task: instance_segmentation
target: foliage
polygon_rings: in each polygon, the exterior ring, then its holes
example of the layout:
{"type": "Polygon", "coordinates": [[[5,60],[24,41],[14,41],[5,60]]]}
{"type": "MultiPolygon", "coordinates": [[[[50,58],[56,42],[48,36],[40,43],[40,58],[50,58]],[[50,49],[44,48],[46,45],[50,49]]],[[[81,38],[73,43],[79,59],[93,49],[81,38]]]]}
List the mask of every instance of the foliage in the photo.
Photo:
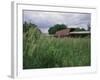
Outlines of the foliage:
{"type": "Polygon", "coordinates": [[[90,64],[90,39],[88,38],[59,38],[51,37],[41,36],[37,43],[32,45],[36,45],[34,46],[33,47],[34,51],[31,54],[33,55],[24,57],[25,62],[23,66],[24,66],[24,69],[29,69],[33,68],[31,69],[38,68],[47,68],[62,67],[67,67],[82,66],[89,66],[90,64]]]}
{"type": "Polygon", "coordinates": [[[33,51],[34,53],[35,47],[37,42],[40,37],[41,32],[40,31],[36,26],[30,24],[26,24],[29,25],[29,28],[28,28],[24,26],[24,28],[26,28],[25,32],[24,30],[23,33],[23,63],[24,67],[28,66],[28,64],[30,69],[30,65],[33,64],[30,62],[32,62],[31,58],[33,51]]]}
{"type": "Polygon", "coordinates": [[[87,31],[83,28],[77,28],[79,27],[75,28],[70,28],[72,32],[73,31],[87,31]]]}
{"type": "Polygon", "coordinates": [[[54,34],[58,31],[64,29],[68,28],[67,27],[66,25],[62,24],[58,24],[54,25],[54,26],[49,28],[48,32],[50,33],[48,34],[54,34]]]}
{"type": "Polygon", "coordinates": [[[30,23],[24,22],[23,27],[23,32],[26,32],[30,29],[28,28],[35,27],[33,28],[37,27],[37,25],[30,23]]]}
{"type": "Polygon", "coordinates": [[[92,30],[91,29],[90,24],[86,25],[88,26],[88,31],[92,30]]]}
{"type": "Polygon", "coordinates": [[[47,68],[62,67],[66,67],[83,66],[89,66],[91,62],[90,55],[90,38],[86,37],[87,38],[67,38],[69,37],[63,38],[56,38],[52,36],[43,36],[45,35],[41,34],[41,32],[36,26],[36,25],[29,23],[25,23],[23,27],[23,69],[27,69],[42,68],[47,68]]]}

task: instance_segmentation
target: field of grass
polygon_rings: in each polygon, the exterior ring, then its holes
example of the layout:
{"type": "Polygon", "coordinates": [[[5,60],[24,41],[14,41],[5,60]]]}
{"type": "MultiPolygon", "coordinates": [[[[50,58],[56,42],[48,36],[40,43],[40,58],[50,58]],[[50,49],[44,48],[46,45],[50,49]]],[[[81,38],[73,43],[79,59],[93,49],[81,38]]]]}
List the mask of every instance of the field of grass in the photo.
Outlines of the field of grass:
{"type": "Polygon", "coordinates": [[[67,67],[84,66],[90,66],[91,61],[90,56],[91,56],[90,51],[90,38],[72,38],[68,37],[64,38],[59,38],[43,36],[42,34],[40,37],[38,33],[38,36],[36,36],[37,34],[31,32],[31,28],[27,36],[27,33],[24,34],[23,41],[23,69],[31,69],[42,68],[46,68],[63,67],[67,67]]]}

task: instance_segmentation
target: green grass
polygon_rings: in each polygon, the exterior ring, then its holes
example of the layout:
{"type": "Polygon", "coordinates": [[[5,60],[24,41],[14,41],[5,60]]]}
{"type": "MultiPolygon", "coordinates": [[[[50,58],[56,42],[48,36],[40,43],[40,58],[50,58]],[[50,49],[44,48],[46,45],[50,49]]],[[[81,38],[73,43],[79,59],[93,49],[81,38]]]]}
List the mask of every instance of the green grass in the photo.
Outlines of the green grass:
{"type": "Polygon", "coordinates": [[[41,36],[37,38],[38,37],[34,37],[35,35],[36,34],[29,32],[32,34],[28,34],[28,37],[25,37],[26,33],[24,36],[23,53],[23,68],[26,69],[46,68],[63,67],[67,67],[84,66],[90,66],[91,61],[90,58],[91,54],[90,53],[90,38],[68,38],[70,37],[63,38],[59,38],[43,36],[41,34],[41,36]]]}

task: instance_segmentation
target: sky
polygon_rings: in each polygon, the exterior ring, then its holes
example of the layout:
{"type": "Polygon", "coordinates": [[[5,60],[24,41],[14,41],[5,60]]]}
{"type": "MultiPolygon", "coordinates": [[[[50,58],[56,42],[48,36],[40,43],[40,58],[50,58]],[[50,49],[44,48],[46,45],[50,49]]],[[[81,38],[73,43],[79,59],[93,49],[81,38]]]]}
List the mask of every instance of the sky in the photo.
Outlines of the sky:
{"type": "Polygon", "coordinates": [[[76,27],[87,29],[88,28],[87,25],[91,23],[91,14],[87,13],[77,13],[73,12],[75,13],[67,12],[53,12],[39,11],[24,10],[23,13],[23,22],[25,22],[25,21],[29,23],[32,22],[30,23],[36,24],[39,29],[44,33],[48,33],[48,29],[56,24],[64,24],[69,28],[78,28],[76,27]]]}

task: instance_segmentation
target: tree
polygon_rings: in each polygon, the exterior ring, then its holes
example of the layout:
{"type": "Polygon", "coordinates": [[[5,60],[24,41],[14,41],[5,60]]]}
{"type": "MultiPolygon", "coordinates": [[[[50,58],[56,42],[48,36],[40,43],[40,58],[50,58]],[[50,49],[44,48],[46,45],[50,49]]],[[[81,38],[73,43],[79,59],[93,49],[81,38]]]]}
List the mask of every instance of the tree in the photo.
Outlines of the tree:
{"type": "MultiPolygon", "coordinates": [[[[35,44],[37,41],[38,40],[39,40],[41,32],[36,26],[35,24],[25,22],[23,25],[24,25],[23,28],[23,47],[25,52],[23,53],[28,53],[27,50],[31,51],[30,50],[30,49],[33,50],[30,48],[34,48],[32,47],[34,42],[35,44]],[[31,47],[31,45],[32,45],[32,46],[31,47]]],[[[30,51],[29,53],[31,53],[30,51]]]]}
{"type": "Polygon", "coordinates": [[[37,25],[30,23],[24,22],[23,27],[23,32],[26,32],[30,29],[28,28],[35,27],[33,28],[37,27],[37,25]]]}
{"type": "Polygon", "coordinates": [[[88,24],[87,27],[88,27],[88,31],[92,30],[91,29],[90,24],[88,24]]]}
{"type": "Polygon", "coordinates": [[[70,28],[71,30],[70,29],[71,32],[76,31],[87,31],[83,28],[76,27],[78,28],[70,28]]]}
{"type": "Polygon", "coordinates": [[[48,32],[50,33],[48,34],[54,34],[58,31],[64,29],[68,28],[67,27],[66,25],[62,24],[58,24],[54,25],[54,26],[49,28],[48,32]]]}
{"type": "Polygon", "coordinates": [[[36,48],[37,44],[35,43],[38,43],[38,39],[39,40],[41,35],[41,31],[37,28],[35,24],[25,22],[23,25],[24,25],[23,28],[23,67],[24,69],[31,68],[33,63],[32,58],[33,53],[36,48]]]}

